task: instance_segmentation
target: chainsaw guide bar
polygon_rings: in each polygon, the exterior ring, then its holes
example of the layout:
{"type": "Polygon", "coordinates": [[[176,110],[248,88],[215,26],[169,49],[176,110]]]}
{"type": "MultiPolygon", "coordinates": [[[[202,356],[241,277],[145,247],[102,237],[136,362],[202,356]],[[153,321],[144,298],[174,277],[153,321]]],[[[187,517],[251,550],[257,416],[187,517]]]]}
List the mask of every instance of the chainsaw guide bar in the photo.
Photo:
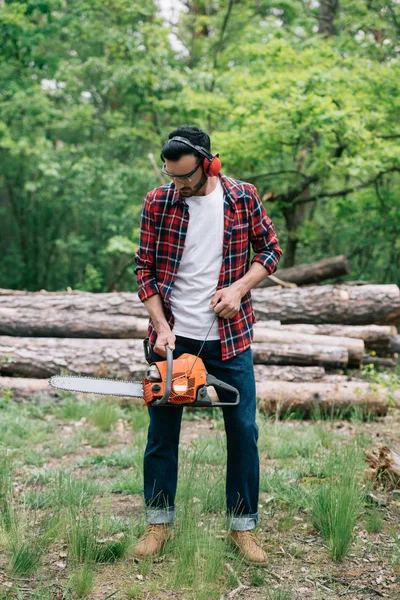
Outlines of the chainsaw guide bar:
{"type": "Polygon", "coordinates": [[[49,384],[54,388],[79,393],[87,393],[111,396],[122,396],[140,398],[144,398],[144,405],[148,407],[163,406],[182,406],[215,407],[236,406],[240,400],[240,395],[237,389],[207,373],[202,359],[186,352],[174,360],[172,350],[166,345],[167,360],[150,363],[143,382],[91,377],[87,376],[61,375],[52,376],[49,380],[49,384]],[[210,386],[214,387],[218,394],[218,390],[235,396],[234,402],[224,401],[213,402],[206,388],[210,386]]]}

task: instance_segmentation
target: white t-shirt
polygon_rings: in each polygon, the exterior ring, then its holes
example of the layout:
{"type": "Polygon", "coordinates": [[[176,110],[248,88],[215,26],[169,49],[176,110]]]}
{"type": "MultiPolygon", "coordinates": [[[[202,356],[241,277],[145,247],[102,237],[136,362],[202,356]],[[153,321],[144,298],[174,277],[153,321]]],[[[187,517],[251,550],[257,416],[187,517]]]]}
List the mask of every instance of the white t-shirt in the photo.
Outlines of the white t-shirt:
{"type": "MultiPolygon", "coordinates": [[[[215,315],[214,311],[208,307],[217,287],[222,261],[224,221],[224,197],[222,185],[218,177],[217,186],[209,195],[188,197],[185,200],[189,207],[189,220],[184,249],[176,279],[172,288],[171,297],[171,306],[175,321],[173,329],[174,334],[199,340],[205,339],[215,315]]],[[[220,339],[217,317],[207,338],[209,340],[220,339]]]]}

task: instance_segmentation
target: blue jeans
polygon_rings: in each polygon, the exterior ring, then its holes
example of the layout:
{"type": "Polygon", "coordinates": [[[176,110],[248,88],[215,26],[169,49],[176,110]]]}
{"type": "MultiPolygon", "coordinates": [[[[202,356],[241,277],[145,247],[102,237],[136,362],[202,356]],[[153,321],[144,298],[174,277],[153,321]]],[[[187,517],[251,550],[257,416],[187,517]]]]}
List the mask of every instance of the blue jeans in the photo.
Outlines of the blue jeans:
{"type": "MultiPolygon", "coordinates": [[[[259,461],[257,444],[258,436],[258,428],[255,420],[256,414],[256,392],[251,347],[225,362],[221,358],[221,346],[219,340],[211,340],[206,342],[200,355],[208,373],[238,389],[240,393],[240,403],[236,406],[222,408],[227,440],[226,499],[228,527],[237,530],[249,530],[255,528],[258,521],[259,461]]],[[[146,450],[144,456],[144,492],[146,512],[146,518],[149,523],[170,523],[174,522],[175,501],[178,473],[178,448],[183,406],[149,407],[150,420],[146,450]]],[[[176,335],[175,359],[185,352],[197,355],[203,342],[176,335]]],[[[221,402],[233,402],[231,395],[224,391],[217,391],[221,402]]],[[[151,361],[164,360],[153,351],[151,361]]]]}

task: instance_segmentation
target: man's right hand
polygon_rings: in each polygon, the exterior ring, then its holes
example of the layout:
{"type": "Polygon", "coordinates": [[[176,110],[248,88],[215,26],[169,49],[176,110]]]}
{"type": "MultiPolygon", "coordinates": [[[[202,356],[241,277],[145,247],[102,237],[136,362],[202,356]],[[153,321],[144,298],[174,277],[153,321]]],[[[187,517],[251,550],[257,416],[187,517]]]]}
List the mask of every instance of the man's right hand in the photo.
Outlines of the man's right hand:
{"type": "Polygon", "coordinates": [[[166,357],[166,350],[165,346],[168,345],[173,351],[175,348],[175,341],[176,337],[171,330],[169,331],[163,331],[158,334],[155,344],[154,348],[154,352],[163,357],[166,357]]]}

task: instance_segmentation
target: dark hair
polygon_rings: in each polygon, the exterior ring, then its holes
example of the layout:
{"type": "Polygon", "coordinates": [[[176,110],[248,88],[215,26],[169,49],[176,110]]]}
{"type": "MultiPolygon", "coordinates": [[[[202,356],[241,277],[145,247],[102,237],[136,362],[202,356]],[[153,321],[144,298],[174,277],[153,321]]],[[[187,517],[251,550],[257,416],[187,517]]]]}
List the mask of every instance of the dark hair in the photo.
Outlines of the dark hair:
{"type": "Polygon", "coordinates": [[[168,139],[163,145],[160,156],[163,161],[165,159],[173,161],[179,160],[183,155],[192,154],[199,158],[203,158],[205,157],[182,142],[176,141],[171,142],[167,141],[175,137],[182,137],[194,144],[204,147],[206,150],[211,151],[210,136],[196,126],[184,125],[169,133],[168,139]]]}

